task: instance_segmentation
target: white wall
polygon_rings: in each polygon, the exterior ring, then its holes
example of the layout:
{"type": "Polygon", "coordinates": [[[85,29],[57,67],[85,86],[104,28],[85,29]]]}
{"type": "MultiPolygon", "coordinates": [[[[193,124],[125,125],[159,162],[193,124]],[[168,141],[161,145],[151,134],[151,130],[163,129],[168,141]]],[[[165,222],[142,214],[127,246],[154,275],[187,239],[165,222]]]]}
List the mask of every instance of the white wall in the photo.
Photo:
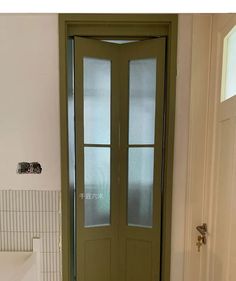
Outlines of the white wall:
{"type": "Polygon", "coordinates": [[[59,109],[59,67],[58,44],[58,15],[54,14],[0,14],[0,189],[60,189],[60,132],[59,109]],[[19,175],[16,173],[17,163],[25,161],[27,162],[36,161],[40,162],[43,170],[41,175],[19,175]]]}

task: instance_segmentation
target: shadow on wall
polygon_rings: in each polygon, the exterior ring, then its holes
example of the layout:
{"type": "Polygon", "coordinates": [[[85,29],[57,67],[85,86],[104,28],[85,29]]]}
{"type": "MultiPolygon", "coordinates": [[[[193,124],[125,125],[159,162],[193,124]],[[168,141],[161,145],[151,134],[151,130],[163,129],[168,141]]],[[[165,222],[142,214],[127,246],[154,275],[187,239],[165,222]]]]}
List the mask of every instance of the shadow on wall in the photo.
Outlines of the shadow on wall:
{"type": "Polygon", "coordinates": [[[40,281],[40,239],[33,239],[33,252],[0,252],[0,280],[9,281],[40,281]]]}

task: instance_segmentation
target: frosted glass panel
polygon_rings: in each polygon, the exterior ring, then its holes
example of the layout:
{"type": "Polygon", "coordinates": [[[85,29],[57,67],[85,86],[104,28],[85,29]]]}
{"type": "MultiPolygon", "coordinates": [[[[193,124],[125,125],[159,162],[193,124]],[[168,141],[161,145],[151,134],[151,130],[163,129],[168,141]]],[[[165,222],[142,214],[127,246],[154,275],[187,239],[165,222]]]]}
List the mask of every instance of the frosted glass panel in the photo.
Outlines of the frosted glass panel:
{"type": "Polygon", "coordinates": [[[108,60],[97,59],[91,58],[84,58],[83,62],[84,72],[84,142],[87,144],[110,144],[110,110],[111,88],[111,62],[108,60]]]}
{"type": "Polygon", "coordinates": [[[129,170],[128,177],[128,226],[152,227],[153,197],[153,176],[154,154],[154,148],[129,148],[129,159],[128,166],[129,170]]]}
{"type": "Polygon", "coordinates": [[[105,148],[85,147],[84,155],[85,159],[84,164],[84,173],[85,177],[84,184],[84,194],[83,194],[85,206],[84,214],[85,224],[86,227],[109,225],[110,223],[110,148],[105,148]]]}
{"type": "Polygon", "coordinates": [[[134,60],[130,61],[129,66],[129,107],[130,111],[129,116],[129,144],[154,144],[155,120],[155,109],[156,87],[156,59],[143,59],[141,60],[134,60]]]}
{"type": "Polygon", "coordinates": [[[235,27],[228,36],[225,40],[224,45],[224,70],[222,82],[223,82],[223,87],[222,100],[225,100],[235,95],[236,95],[236,78],[235,80],[236,74],[236,27],[235,27]]]}

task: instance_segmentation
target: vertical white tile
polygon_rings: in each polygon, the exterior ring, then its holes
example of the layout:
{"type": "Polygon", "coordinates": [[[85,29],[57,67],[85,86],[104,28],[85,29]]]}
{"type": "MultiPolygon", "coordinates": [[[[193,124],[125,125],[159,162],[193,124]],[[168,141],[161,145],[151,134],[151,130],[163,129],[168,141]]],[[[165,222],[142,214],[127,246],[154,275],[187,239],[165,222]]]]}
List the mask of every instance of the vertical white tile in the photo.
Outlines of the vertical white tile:
{"type": "Polygon", "coordinates": [[[28,251],[32,250],[32,237],[41,237],[41,271],[42,281],[61,281],[61,254],[59,250],[59,241],[61,233],[61,226],[60,205],[61,196],[60,192],[54,191],[2,190],[0,193],[0,251],[28,251]]]}

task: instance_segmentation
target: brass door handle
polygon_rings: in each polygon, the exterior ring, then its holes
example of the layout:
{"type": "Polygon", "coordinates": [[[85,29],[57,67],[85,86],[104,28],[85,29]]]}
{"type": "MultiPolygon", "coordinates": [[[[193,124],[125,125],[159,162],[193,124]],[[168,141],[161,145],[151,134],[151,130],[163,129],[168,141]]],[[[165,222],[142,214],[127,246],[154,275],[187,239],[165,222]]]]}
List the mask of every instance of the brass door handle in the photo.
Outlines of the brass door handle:
{"type": "Polygon", "coordinates": [[[203,224],[196,227],[196,228],[201,235],[201,239],[203,244],[206,244],[207,242],[207,237],[206,237],[208,230],[207,225],[208,224],[204,223],[203,224]]]}
{"type": "Polygon", "coordinates": [[[204,236],[207,234],[207,224],[205,223],[201,224],[203,225],[198,225],[196,228],[198,232],[200,232],[201,235],[204,236]]]}

